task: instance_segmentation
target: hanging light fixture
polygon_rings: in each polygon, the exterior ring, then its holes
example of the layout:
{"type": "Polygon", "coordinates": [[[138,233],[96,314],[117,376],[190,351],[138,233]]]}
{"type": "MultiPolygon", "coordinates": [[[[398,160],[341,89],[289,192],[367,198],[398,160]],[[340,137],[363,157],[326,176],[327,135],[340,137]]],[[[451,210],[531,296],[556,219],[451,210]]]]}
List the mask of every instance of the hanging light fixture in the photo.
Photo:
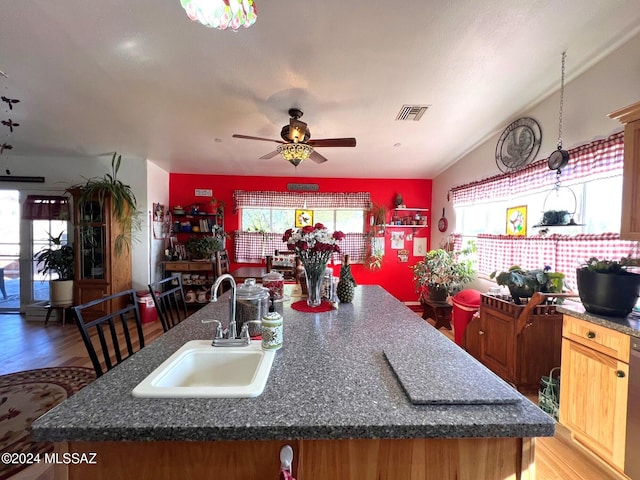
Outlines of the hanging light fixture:
{"type": "Polygon", "coordinates": [[[567,165],[569,160],[569,153],[565,150],[562,149],[562,128],[564,89],[565,65],[566,51],[562,53],[561,81],[560,98],[559,121],[559,129],[557,146],[557,150],[551,153],[548,159],[548,165],[550,169],[559,171],[567,165]]]}
{"type": "Polygon", "coordinates": [[[257,12],[254,0],[180,0],[190,20],[199,22],[205,26],[222,30],[229,28],[236,32],[241,26],[247,28],[254,24],[257,18],[257,12]]]}
{"type": "Polygon", "coordinates": [[[277,147],[277,151],[284,159],[288,161],[292,164],[297,167],[302,161],[308,159],[313,152],[313,147],[307,144],[303,143],[285,143],[287,144],[282,144],[277,147]]]}

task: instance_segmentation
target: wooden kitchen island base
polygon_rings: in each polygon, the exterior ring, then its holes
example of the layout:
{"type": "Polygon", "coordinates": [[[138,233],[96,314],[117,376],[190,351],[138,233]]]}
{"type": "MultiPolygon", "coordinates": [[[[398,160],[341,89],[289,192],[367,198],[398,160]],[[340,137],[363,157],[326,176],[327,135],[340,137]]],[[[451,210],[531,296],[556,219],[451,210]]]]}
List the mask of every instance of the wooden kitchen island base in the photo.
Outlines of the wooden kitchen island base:
{"type": "Polygon", "coordinates": [[[83,480],[90,478],[94,480],[154,480],[183,478],[196,479],[215,478],[251,480],[277,479],[280,465],[279,453],[282,446],[288,444],[294,448],[294,464],[293,473],[297,480],[325,480],[329,479],[370,480],[388,479],[489,480],[533,480],[535,476],[534,448],[536,439],[524,438],[465,438],[461,439],[371,439],[264,441],[166,442],[73,442],[56,444],[59,452],[82,453],[96,452],[95,465],[69,465],[67,473],[60,467],[58,479],[83,480]]]}

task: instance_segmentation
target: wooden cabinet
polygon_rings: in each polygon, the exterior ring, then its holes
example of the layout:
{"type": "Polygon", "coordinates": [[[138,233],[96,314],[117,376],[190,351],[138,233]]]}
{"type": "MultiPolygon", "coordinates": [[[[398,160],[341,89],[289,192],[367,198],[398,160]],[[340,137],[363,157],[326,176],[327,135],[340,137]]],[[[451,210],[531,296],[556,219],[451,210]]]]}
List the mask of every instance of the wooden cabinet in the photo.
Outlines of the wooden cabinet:
{"type": "MultiPolygon", "coordinates": [[[[111,197],[106,195],[102,204],[96,200],[79,205],[79,197],[82,190],[76,190],[72,191],[74,201],[74,238],[75,252],[74,303],[78,305],[132,288],[132,272],[130,246],[124,245],[117,249],[116,244],[121,236],[130,238],[131,232],[124,232],[114,218],[111,197]]],[[[93,319],[106,313],[104,304],[86,312],[88,317],[83,313],[84,318],[93,319]]],[[[118,309],[119,305],[114,305],[110,307],[118,309]]]]}
{"type": "Polygon", "coordinates": [[[511,302],[487,295],[482,295],[479,313],[479,318],[475,318],[467,325],[463,337],[463,348],[499,376],[516,387],[520,392],[538,392],[542,375],[548,375],[552,368],[560,366],[561,359],[562,315],[556,312],[554,305],[539,305],[540,299],[534,300],[528,306],[516,305],[511,302]]]}
{"type": "Polygon", "coordinates": [[[621,224],[620,235],[622,239],[633,240],[640,240],[640,102],[634,104],[609,114],[610,118],[619,120],[624,126],[624,160],[621,224]]]}
{"type": "Polygon", "coordinates": [[[409,438],[300,440],[230,441],[200,442],[196,441],[96,442],[70,442],[66,445],[56,444],[61,457],[63,452],[95,452],[98,461],[94,464],[76,462],[59,466],[69,480],[99,479],[112,480],[139,478],[184,478],[193,479],[210,478],[231,480],[278,479],[280,448],[289,444],[294,450],[292,473],[295,478],[307,480],[345,479],[354,480],[405,479],[510,479],[533,480],[535,476],[535,439],[506,437],[502,438],[409,438]]]}
{"type": "Polygon", "coordinates": [[[199,308],[206,304],[210,298],[210,289],[216,277],[216,269],[215,262],[211,261],[166,261],[161,263],[165,273],[164,278],[173,274],[180,275],[182,278],[183,289],[185,293],[185,301],[189,308],[199,308]],[[205,295],[205,298],[202,297],[202,291],[205,295]],[[199,298],[198,292],[201,293],[199,298]]]}
{"type": "Polygon", "coordinates": [[[573,438],[587,447],[607,462],[621,471],[624,467],[630,340],[628,335],[569,316],[565,315],[563,331],[559,421],[570,430],[573,438]]]}

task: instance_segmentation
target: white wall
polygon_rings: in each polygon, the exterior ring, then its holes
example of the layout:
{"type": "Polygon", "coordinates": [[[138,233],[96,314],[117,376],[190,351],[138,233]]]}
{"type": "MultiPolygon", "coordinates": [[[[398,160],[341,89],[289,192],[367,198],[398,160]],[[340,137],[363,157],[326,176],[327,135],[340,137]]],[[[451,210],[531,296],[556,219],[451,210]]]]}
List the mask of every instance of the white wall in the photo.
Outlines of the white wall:
{"type": "MultiPolygon", "coordinates": [[[[147,205],[148,217],[152,219],[153,203],[159,203],[168,208],[169,204],[169,173],[150,161],[147,161],[147,205]]],[[[164,240],[155,239],[151,230],[149,245],[148,266],[150,279],[148,283],[153,283],[163,278],[159,262],[164,260],[164,250],[166,245],[164,240]]]]}
{"type": "MultiPolygon", "coordinates": [[[[70,186],[84,184],[88,178],[101,177],[107,173],[111,173],[111,162],[112,156],[88,157],[25,157],[10,155],[8,162],[12,175],[31,176],[45,176],[45,182],[41,184],[3,182],[0,188],[7,189],[27,190],[31,193],[62,193],[70,186]]],[[[148,203],[146,161],[144,160],[123,155],[117,178],[126,184],[130,185],[136,197],[139,209],[144,212],[142,231],[137,234],[132,245],[132,276],[134,289],[146,289],[149,281],[149,224],[145,209],[148,203]]],[[[168,197],[168,175],[167,173],[166,191],[168,197]]]]}
{"type": "MultiPolygon", "coordinates": [[[[630,104],[640,101],[640,35],[638,35],[578,77],[565,84],[563,120],[563,149],[569,149],[594,140],[604,138],[614,132],[622,130],[622,125],[616,120],[608,119],[608,114],[630,104]]],[[[556,148],[558,134],[559,92],[557,92],[530,109],[514,114],[512,118],[506,121],[503,128],[481,145],[454,164],[433,180],[432,201],[433,223],[436,224],[445,206],[450,228],[442,235],[436,228],[432,228],[432,245],[438,245],[444,236],[455,231],[455,216],[452,204],[447,201],[447,193],[451,188],[501,173],[495,162],[495,147],[502,130],[513,120],[526,116],[536,119],[541,126],[542,132],[542,144],[536,160],[548,157],[556,148]]],[[[571,52],[567,51],[566,67],[571,63],[571,52]]],[[[558,57],[558,78],[560,79],[560,51],[558,57]]],[[[558,80],[558,91],[561,84],[558,80]]]]}

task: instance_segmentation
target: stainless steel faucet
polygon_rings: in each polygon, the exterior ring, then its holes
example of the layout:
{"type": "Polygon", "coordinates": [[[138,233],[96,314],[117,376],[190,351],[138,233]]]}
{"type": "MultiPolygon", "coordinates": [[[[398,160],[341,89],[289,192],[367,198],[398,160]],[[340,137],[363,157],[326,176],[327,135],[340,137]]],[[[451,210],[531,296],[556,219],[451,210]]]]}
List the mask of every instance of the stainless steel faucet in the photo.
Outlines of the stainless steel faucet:
{"type": "Polygon", "coordinates": [[[231,295],[231,303],[229,311],[230,312],[228,326],[226,332],[226,338],[214,338],[213,344],[214,346],[218,343],[222,344],[221,340],[227,340],[226,345],[231,343],[228,341],[237,340],[236,315],[236,284],[233,276],[225,273],[217,278],[211,288],[211,302],[217,302],[217,293],[220,286],[224,280],[228,280],[231,285],[232,292],[231,295]]]}

